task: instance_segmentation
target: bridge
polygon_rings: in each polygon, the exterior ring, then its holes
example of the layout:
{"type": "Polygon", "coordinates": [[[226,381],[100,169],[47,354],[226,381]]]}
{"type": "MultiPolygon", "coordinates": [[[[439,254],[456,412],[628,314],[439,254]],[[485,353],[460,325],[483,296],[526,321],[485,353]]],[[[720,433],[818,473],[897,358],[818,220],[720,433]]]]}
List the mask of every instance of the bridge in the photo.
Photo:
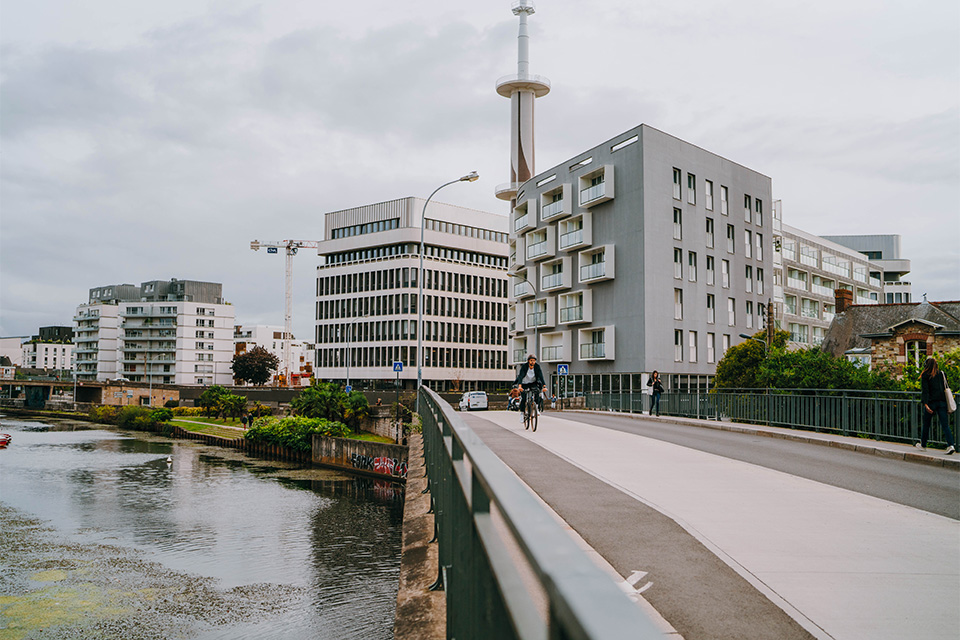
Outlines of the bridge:
{"type": "Polygon", "coordinates": [[[446,589],[448,637],[563,638],[819,638],[830,639],[957,638],[960,621],[960,462],[938,450],[919,451],[908,443],[886,442],[835,433],[816,433],[712,419],[640,416],[606,411],[547,412],[536,433],[524,431],[518,413],[456,413],[430,392],[424,394],[424,441],[430,489],[435,505],[441,571],[436,584],[446,589]],[[570,540],[579,551],[575,568],[571,560],[570,540]],[[487,585],[480,598],[474,585],[479,581],[487,585]]]}

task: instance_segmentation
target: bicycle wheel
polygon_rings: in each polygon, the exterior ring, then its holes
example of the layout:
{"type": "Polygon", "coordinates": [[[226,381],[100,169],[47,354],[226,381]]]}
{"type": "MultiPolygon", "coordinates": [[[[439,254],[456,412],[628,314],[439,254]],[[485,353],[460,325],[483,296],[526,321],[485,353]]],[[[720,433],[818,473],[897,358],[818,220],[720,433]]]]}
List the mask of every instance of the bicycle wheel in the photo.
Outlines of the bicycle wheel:
{"type": "Polygon", "coordinates": [[[532,417],[532,432],[536,432],[537,428],[539,415],[539,411],[535,408],[532,417]]]}
{"type": "Polygon", "coordinates": [[[528,401],[524,409],[524,429],[527,430],[530,428],[531,416],[531,409],[528,401]]]}

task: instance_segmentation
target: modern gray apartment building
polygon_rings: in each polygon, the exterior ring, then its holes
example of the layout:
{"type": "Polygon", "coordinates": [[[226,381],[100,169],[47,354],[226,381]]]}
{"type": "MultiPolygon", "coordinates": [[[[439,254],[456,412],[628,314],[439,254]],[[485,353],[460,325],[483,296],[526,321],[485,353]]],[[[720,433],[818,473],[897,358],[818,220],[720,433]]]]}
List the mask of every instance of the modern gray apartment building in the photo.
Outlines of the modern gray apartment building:
{"type": "Polygon", "coordinates": [[[566,394],[595,391],[643,390],[648,372],[659,370],[672,389],[706,388],[725,349],[741,341],[740,333],[752,334],[764,326],[766,304],[772,293],[771,178],[648,126],[642,124],[537,175],[519,186],[516,206],[510,220],[510,364],[519,364],[528,353],[537,352],[554,389],[566,394]],[[568,364],[570,374],[559,388],[557,364],[568,364]]]}
{"type": "MultiPolygon", "coordinates": [[[[361,388],[394,383],[397,377],[392,364],[401,361],[400,384],[413,389],[417,379],[419,252],[424,199],[410,197],[333,212],[325,215],[325,238],[317,249],[324,262],[317,268],[316,351],[315,377],[327,380],[347,380],[361,388]]],[[[423,383],[439,391],[459,386],[463,390],[502,388],[514,378],[507,358],[507,217],[433,201],[429,203],[424,224],[423,330],[421,340],[424,354],[423,383]]]]}

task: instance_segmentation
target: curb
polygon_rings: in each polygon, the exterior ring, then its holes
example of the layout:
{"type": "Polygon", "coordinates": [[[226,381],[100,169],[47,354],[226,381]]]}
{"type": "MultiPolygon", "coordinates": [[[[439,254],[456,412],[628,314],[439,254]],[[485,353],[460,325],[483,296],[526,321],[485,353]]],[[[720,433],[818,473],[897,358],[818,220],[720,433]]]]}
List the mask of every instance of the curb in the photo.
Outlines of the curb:
{"type": "Polygon", "coordinates": [[[920,452],[911,445],[905,445],[897,443],[885,443],[889,446],[910,447],[909,451],[900,451],[867,443],[879,441],[867,440],[863,443],[832,439],[839,437],[822,434],[818,437],[807,435],[801,431],[779,427],[749,426],[739,423],[656,416],[613,411],[573,410],[568,409],[564,411],[594,414],[609,414],[664,423],[703,428],[796,441],[870,454],[886,458],[901,460],[960,471],[960,454],[936,456],[932,454],[920,452]]]}

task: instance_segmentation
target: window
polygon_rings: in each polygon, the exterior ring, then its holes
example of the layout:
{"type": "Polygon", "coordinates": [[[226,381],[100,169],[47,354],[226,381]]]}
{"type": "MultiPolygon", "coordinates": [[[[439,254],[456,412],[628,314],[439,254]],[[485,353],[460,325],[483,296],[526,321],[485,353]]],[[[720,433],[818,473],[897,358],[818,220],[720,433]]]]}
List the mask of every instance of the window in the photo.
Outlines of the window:
{"type": "Polygon", "coordinates": [[[748,300],[745,304],[745,310],[746,324],[748,328],[753,328],[753,302],[748,300]]]}
{"type": "Polygon", "coordinates": [[[707,300],[706,304],[707,308],[707,322],[711,324],[715,323],[715,296],[712,294],[707,294],[707,300]]]}
{"type": "Polygon", "coordinates": [[[749,265],[745,267],[745,291],[748,293],[752,293],[753,289],[753,281],[752,272],[753,268],[749,265]]]}
{"type": "Polygon", "coordinates": [[[746,223],[750,223],[752,214],[752,203],[750,195],[744,195],[744,219],[746,223]]]}
{"type": "Polygon", "coordinates": [[[762,268],[757,268],[756,272],[756,289],[757,294],[762,295],[764,294],[764,277],[762,268]]]}
{"type": "Polygon", "coordinates": [[[678,279],[682,279],[682,250],[675,247],[674,252],[674,277],[678,279]]]}
{"type": "Polygon", "coordinates": [[[679,200],[681,199],[681,178],[682,174],[680,170],[681,169],[673,168],[673,198],[679,200]]]}
{"type": "Polygon", "coordinates": [[[709,248],[714,248],[714,222],[713,218],[705,218],[706,246],[709,248]]]}
{"type": "Polygon", "coordinates": [[[690,204],[696,204],[696,179],[695,175],[687,173],[687,202],[690,204]]]}
{"type": "Polygon", "coordinates": [[[698,332],[694,331],[688,331],[689,362],[697,362],[698,356],[697,352],[698,332]]]}
{"type": "Polygon", "coordinates": [[[734,298],[728,298],[728,326],[736,326],[736,313],[735,309],[736,305],[734,298]]]}
{"type": "Polygon", "coordinates": [[[707,354],[707,363],[711,364],[715,362],[715,333],[707,333],[707,340],[706,344],[707,354]]]}
{"type": "Polygon", "coordinates": [[[730,347],[730,335],[724,334],[722,337],[722,343],[721,347],[722,349],[722,353],[725,353],[730,347]]]}
{"type": "Polygon", "coordinates": [[[688,252],[688,280],[692,282],[696,282],[697,278],[697,254],[694,252],[688,252]]]}
{"type": "Polygon", "coordinates": [[[753,240],[751,231],[745,229],[744,234],[744,252],[746,258],[752,258],[752,244],[753,240]]]}
{"type": "Polygon", "coordinates": [[[675,303],[675,314],[674,316],[675,320],[682,320],[683,316],[683,293],[681,289],[675,289],[675,293],[674,297],[675,303]]]}
{"type": "Polygon", "coordinates": [[[762,234],[756,232],[755,236],[756,248],[756,259],[762,261],[763,259],[763,238],[762,234]]]}
{"type": "Polygon", "coordinates": [[[708,210],[713,210],[714,190],[714,186],[712,181],[706,180],[705,183],[705,208],[708,210]]]}
{"type": "Polygon", "coordinates": [[[730,288],[730,264],[728,260],[722,260],[721,266],[722,278],[722,288],[730,288]]]}
{"type": "Polygon", "coordinates": [[[735,253],[735,231],[733,225],[727,225],[726,238],[726,249],[728,253],[735,253]]]}
{"type": "Polygon", "coordinates": [[[758,227],[763,225],[763,213],[762,202],[758,197],[755,201],[755,213],[754,220],[758,227]]]}
{"type": "Polygon", "coordinates": [[[714,285],[715,281],[715,261],[714,257],[708,255],[706,259],[706,285],[714,285]]]}
{"type": "Polygon", "coordinates": [[[721,186],[720,196],[721,198],[721,215],[729,215],[728,202],[728,188],[725,186],[721,186]]]}
{"type": "Polygon", "coordinates": [[[683,350],[683,330],[675,330],[675,349],[674,358],[675,362],[682,362],[683,350]]]}
{"type": "Polygon", "coordinates": [[[680,209],[674,208],[673,213],[674,226],[673,237],[676,240],[682,240],[682,213],[680,209]]]}

